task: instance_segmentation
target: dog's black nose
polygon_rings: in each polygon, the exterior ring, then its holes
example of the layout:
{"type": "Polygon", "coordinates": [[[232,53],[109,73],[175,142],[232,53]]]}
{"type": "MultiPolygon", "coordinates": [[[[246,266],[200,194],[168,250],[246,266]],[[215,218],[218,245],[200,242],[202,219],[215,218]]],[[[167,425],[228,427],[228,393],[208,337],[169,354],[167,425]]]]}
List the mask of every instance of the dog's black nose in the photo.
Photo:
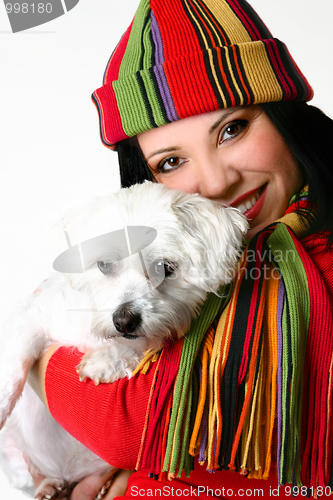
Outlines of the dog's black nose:
{"type": "Polygon", "coordinates": [[[113,317],[113,322],[116,329],[119,333],[123,334],[132,334],[140,326],[141,322],[141,315],[136,312],[131,312],[127,307],[122,307],[114,312],[113,317]]]}

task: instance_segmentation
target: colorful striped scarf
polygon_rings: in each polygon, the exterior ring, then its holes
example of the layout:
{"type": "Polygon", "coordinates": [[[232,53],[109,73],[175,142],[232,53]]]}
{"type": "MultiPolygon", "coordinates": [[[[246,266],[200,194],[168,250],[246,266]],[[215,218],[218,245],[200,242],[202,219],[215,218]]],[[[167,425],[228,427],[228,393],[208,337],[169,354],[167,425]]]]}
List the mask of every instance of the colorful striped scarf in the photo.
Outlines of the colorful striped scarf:
{"type": "Polygon", "coordinates": [[[333,321],[333,271],[331,267],[333,252],[327,245],[327,237],[321,236],[302,238],[306,231],[306,221],[314,216],[305,193],[293,199],[284,217],[259,233],[244,250],[232,284],[225,287],[220,297],[211,293],[186,337],[176,342],[169,342],[160,353],[147,356],[137,370],[147,370],[151,361],[156,359],[158,364],[148,406],[145,429],[137,464],[137,469],[148,469],[150,474],[161,479],[179,477],[184,470],[187,477],[194,466],[194,456],[198,455],[199,462],[209,470],[224,469],[236,470],[251,478],[266,479],[276,462],[280,484],[292,483],[311,487],[332,486],[333,417],[332,411],[333,321]]]}

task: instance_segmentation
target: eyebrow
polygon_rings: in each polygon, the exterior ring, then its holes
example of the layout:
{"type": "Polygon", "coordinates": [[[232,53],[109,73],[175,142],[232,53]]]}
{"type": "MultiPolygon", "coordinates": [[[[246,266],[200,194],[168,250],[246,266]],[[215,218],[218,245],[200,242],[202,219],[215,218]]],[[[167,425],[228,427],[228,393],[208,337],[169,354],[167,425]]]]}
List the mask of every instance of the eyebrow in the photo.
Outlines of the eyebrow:
{"type": "Polygon", "coordinates": [[[239,107],[235,107],[231,110],[222,114],[218,120],[211,126],[209,130],[209,134],[211,134],[219,125],[219,124],[232,114],[238,111],[239,107]]]}
{"type": "MultiPolygon", "coordinates": [[[[209,130],[209,134],[213,134],[211,133],[218,127],[221,122],[225,120],[228,116],[236,112],[239,108],[240,107],[235,107],[230,110],[230,111],[223,113],[215,123],[211,126],[209,130]]],[[[154,156],[159,155],[165,153],[173,152],[181,149],[182,148],[176,146],[172,146],[172,147],[165,148],[155,151],[149,155],[146,159],[146,161],[147,161],[154,156]]]]}
{"type": "Polygon", "coordinates": [[[176,151],[181,149],[180,147],[176,147],[177,146],[173,147],[165,148],[155,151],[149,155],[146,159],[146,161],[147,161],[154,156],[157,155],[170,152],[176,151]]]}

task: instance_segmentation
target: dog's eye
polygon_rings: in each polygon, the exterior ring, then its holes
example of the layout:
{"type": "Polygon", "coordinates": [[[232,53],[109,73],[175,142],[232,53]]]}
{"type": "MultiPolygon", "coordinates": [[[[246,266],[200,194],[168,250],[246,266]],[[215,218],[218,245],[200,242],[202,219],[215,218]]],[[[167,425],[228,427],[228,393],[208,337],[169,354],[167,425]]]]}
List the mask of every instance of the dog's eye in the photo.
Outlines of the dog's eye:
{"type": "Polygon", "coordinates": [[[159,261],[154,262],[153,267],[154,273],[159,276],[163,276],[167,277],[171,275],[175,270],[176,266],[173,264],[161,260],[159,261]]]}
{"type": "Polygon", "coordinates": [[[112,271],[113,265],[112,267],[112,262],[102,261],[98,261],[97,264],[97,266],[102,273],[106,275],[111,273],[112,271]]]}

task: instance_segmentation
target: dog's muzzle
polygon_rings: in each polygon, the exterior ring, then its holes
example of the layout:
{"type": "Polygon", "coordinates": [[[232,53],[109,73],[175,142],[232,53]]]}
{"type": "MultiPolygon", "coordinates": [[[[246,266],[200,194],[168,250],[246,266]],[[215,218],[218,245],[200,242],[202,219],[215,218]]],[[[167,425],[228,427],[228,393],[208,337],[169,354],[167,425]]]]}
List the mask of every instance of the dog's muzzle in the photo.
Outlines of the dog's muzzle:
{"type": "Polygon", "coordinates": [[[134,338],[137,336],[135,332],[140,327],[142,320],[141,316],[138,312],[134,311],[130,303],[125,303],[119,308],[114,312],[112,317],[115,328],[123,337],[128,338],[134,338]]]}

